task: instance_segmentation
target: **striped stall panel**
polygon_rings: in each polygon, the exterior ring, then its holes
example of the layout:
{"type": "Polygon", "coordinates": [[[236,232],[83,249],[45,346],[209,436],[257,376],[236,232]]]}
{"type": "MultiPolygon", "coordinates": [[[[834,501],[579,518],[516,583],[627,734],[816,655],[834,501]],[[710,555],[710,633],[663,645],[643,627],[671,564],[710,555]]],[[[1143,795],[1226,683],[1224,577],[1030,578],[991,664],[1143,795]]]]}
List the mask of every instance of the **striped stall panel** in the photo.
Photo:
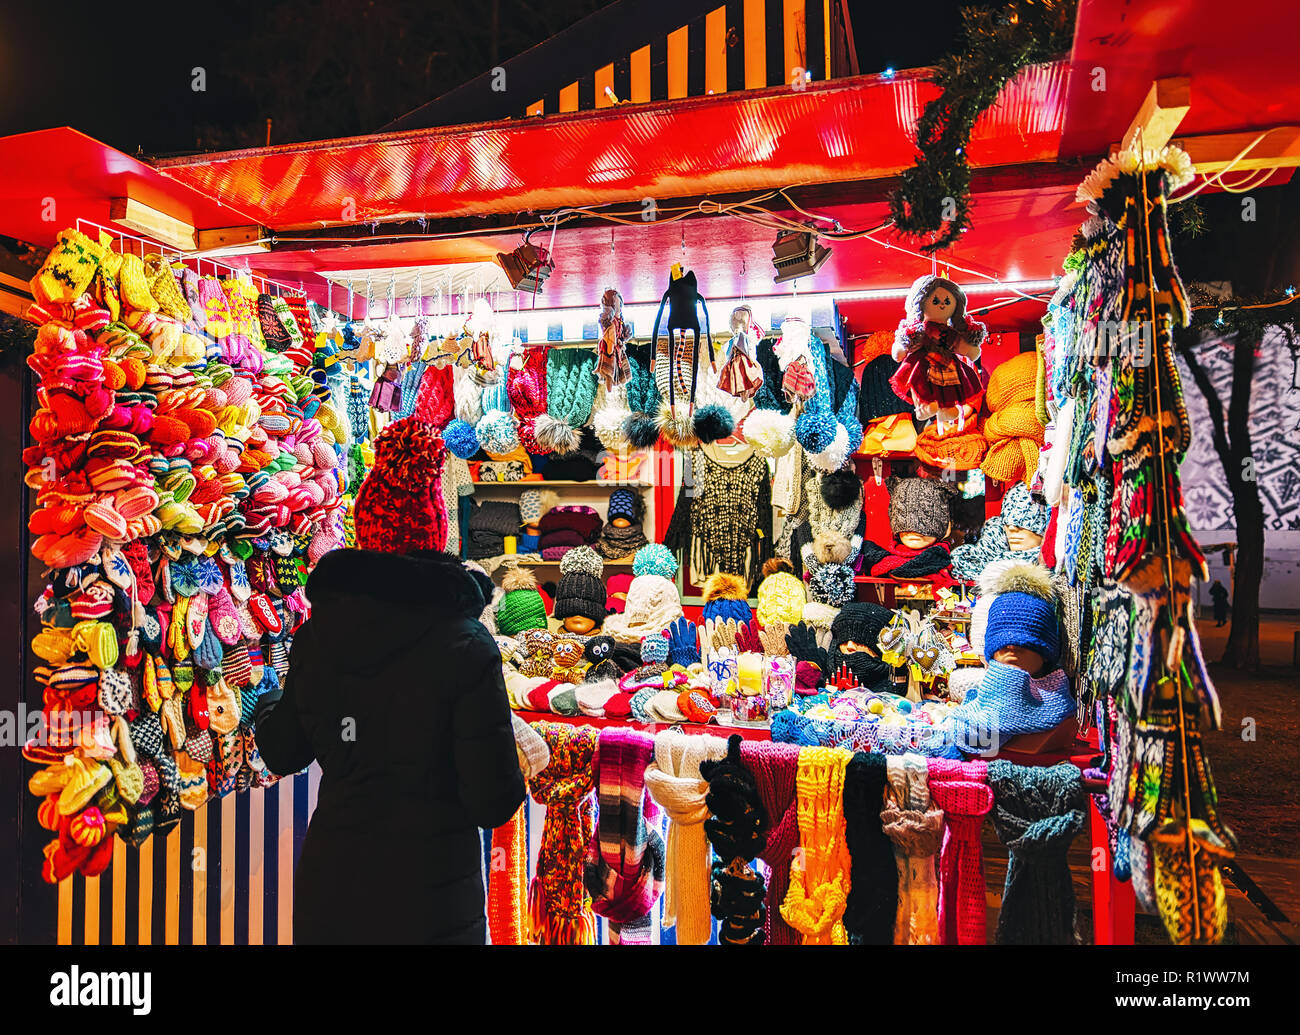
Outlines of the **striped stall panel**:
{"type": "Polygon", "coordinates": [[[840,0],[730,0],[596,70],[593,75],[556,87],[552,93],[525,106],[525,116],[608,107],[617,101],[638,103],[692,97],[830,79],[849,71],[834,59],[833,26],[839,25],[840,0]]]}
{"type": "Polygon", "coordinates": [[[70,876],[57,886],[57,944],[62,945],[282,945],[292,944],[293,871],[316,802],[320,776],[318,765],[265,789],[233,794],[207,803],[163,836],[152,838],[137,848],[116,841],[112,866],[99,877],[70,876]]]}

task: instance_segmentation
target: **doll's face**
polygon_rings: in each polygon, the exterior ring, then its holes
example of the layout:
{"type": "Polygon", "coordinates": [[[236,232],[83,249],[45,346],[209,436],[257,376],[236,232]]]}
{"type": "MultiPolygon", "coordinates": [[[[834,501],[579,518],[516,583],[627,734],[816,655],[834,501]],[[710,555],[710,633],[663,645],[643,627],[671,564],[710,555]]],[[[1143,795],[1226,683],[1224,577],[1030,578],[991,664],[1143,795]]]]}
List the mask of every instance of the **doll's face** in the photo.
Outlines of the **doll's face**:
{"type": "MultiPolygon", "coordinates": [[[[584,616],[572,616],[563,620],[563,625],[566,630],[580,635],[584,635],[590,632],[595,628],[595,624],[591,619],[584,616]]],[[[559,648],[557,645],[557,660],[559,653],[559,648]]],[[[579,657],[582,649],[579,646],[579,657]]]]}
{"type": "Polygon", "coordinates": [[[1043,542],[1043,536],[1031,530],[1009,525],[1004,527],[1009,548],[1014,551],[1031,550],[1040,548],[1043,542]]]}
{"type": "Polygon", "coordinates": [[[946,324],[955,311],[956,301],[952,293],[947,288],[937,287],[927,295],[922,308],[923,317],[927,320],[946,324]]]}
{"type": "Polygon", "coordinates": [[[1044,667],[1045,659],[1039,654],[1025,647],[1008,645],[995,652],[992,659],[1012,667],[1020,669],[1032,676],[1040,675],[1044,667]]]}

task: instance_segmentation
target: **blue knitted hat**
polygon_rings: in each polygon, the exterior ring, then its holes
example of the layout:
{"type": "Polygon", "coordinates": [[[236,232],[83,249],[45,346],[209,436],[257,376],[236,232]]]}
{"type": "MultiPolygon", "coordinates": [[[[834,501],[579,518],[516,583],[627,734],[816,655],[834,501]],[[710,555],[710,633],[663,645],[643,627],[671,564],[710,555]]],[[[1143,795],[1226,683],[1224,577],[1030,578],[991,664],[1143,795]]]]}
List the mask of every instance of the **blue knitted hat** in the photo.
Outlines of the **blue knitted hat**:
{"type": "Polygon", "coordinates": [[[1029,649],[1043,656],[1047,671],[1058,666],[1060,647],[1059,623],[1054,605],[1041,597],[1029,593],[1016,591],[1002,593],[996,596],[989,608],[984,641],[985,658],[992,659],[998,650],[1008,646],[1017,646],[1029,649]]]}
{"type": "Polygon", "coordinates": [[[609,499],[607,519],[611,521],[617,518],[623,518],[634,524],[638,519],[637,497],[630,489],[620,488],[612,492],[609,499]]]}
{"type": "Polygon", "coordinates": [[[650,543],[638,550],[634,556],[633,573],[637,576],[649,574],[659,575],[671,581],[675,578],[679,567],[677,559],[667,547],[661,544],[650,543]]]}
{"type": "Polygon", "coordinates": [[[702,612],[702,619],[707,620],[711,619],[724,621],[733,619],[742,624],[748,624],[754,616],[752,610],[746,601],[735,599],[715,599],[703,605],[702,612]]]}

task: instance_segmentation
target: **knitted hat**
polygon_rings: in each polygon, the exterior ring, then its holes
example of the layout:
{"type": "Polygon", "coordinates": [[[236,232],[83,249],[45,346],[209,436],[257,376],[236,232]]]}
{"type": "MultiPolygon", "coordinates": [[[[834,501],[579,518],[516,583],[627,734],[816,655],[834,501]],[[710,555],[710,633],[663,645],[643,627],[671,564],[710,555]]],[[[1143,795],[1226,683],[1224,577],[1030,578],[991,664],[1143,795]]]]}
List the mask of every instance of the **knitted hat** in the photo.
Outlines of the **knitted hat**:
{"type": "Polygon", "coordinates": [[[632,574],[624,571],[610,576],[606,583],[607,597],[606,601],[607,613],[622,613],[625,608],[627,595],[634,578],[632,574]]]}
{"type": "Polygon", "coordinates": [[[860,422],[865,425],[876,419],[894,414],[912,413],[912,406],[897,395],[889,383],[898,368],[898,363],[886,352],[867,363],[863,370],[858,400],[858,413],[860,422]]]}
{"type": "Polygon", "coordinates": [[[496,621],[498,632],[502,635],[513,637],[526,630],[547,628],[547,617],[545,604],[539,591],[533,574],[529,569],[515,568],[506,574],[502,582],[504,593],[497,606],[496,621]]]}
{"type": "Polygon", "coordinates": [[[409,418],[392,423],[375,440],[375,461],[357,497],[354,510],[357,545],[361,548],[399,553],[424,549],[441,550],[446,546],[447,522],[440,482],[445,450],[441,439],[431,425],[409,418]]]}
{"type": "Polygon", "coordinates": [[[1045,533],[1049,516],[1048,508],[1032,496],[1027,486],[1022,482],[1018,482],[1008,490],[1003,499],[1001,513],[1004,526],[1027,529],[1041,536],[1045,533]]]}
{"type": "Polygon", "coordinates": [[[542,514],[542,491],[537,489],[528,489],[521,492],[519,498],[519,506],[521,525],[529,525],[538,523],[542,514]]]}
{"type": "Polygon", "coordinates": [[[572,617],[586,617],[600,626],[606,615],[606,592],[602,580],[603,560],[591,547],[581,546],[569,550],[560,562],[561,577],[556,591],[554,617],[561,620],[572,617]]]}
{"type": "Polygon", "coordinates": [[[639,497],[629,489],[620,488],[613,491],[610,496],[607,515],[607,519],[612,522],[615,518],[622,518],[634,523],[639,519],[640,503],[639,497]]]}
{"type": "Polygon", "coordinates": [[[704,605],[702,611],[702,619],[728,620],[733,619],[742,624],[746,624],[754,617],[748,602],[748,590],[744,580],[738,576],[719,572],[712,575],[706,580],[703,593],[704,605]]]}
{"type": "Polygon", "coordinates": [[[984,639],[985,658],[992,658],[1002,647],[1013,646],[1028,648],[1042,656],[1047,670],[1057,667],[1060,649],[1060,630],[1056,610],[1052,602],[1030,593],[1016,591],[998,594],[989,607],[984,639]]]}
{"type": "Polygon", "coordinates": [[[942,435],[938,434],[938,423],[931,423],[917,436],[914,451],[916,458],[923,463],[936,468],[964,471],[979,467],[985,456],[987,445],[981,424],[967,424],[964,430],[954,430],[942,435]]]}
{"type": "Polygon", "coordinates": [[[604,632],[622,642],[637,643],[645,636],[667,629],[683,612],[675,585],[665,577],[657,574],[642,574],[635,577],[628,591],[624,612],[606,618],[604,632]]]}
{"type": "Polygon", "coordinates": [[[951,490],[943,483],[935,479],[909,478],[890,478],[887,484],[890,494],[889,516],[891,528],[896,536],[907,531],[941,539],[948,534],[951,521],[951,490]]]}
{"type": "Polygon", "coordinates": [[[633,573],[638,576],[653,574],[668,580],[675,579],[679,566],[677,559],[669,549],[661,544],[651,543],[638,550],[634,557],[633,566],[633,573]]]}
{"type": "Polygon", "coordinates": [[[863,602],[852,602],[843,606],[831,625],[832,644],[837,648],[850,641],[860,645],[876,649],[880,632],[892,619],[894,612],[887,608],[875,604],[863,602]]]}
{"type": "Polygon", "coordinates": [[[804,583],[789,570],[778,570],[764,578],[757,591],[757,617],[760,624],[766,626],[778,621],[794,624],[800,621],[807,598],[804,583]]]}

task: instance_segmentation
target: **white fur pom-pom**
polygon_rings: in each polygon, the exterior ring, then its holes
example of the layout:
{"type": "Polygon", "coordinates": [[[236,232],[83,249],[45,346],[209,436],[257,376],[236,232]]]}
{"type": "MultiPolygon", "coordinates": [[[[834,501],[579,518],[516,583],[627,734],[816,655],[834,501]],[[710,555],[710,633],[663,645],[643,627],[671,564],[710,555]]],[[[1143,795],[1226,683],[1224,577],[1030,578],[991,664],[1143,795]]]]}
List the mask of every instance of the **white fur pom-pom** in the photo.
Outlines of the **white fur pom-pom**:
{"type": "Polygon", "coordinates": [[[759,455],[772,458],[783,456],[792,448],[795,442],[794,428],[795,422],[793,415],[786,415],[772,409],[755,409],[745,417],[741,430],[743,437],[759,455]]]}

